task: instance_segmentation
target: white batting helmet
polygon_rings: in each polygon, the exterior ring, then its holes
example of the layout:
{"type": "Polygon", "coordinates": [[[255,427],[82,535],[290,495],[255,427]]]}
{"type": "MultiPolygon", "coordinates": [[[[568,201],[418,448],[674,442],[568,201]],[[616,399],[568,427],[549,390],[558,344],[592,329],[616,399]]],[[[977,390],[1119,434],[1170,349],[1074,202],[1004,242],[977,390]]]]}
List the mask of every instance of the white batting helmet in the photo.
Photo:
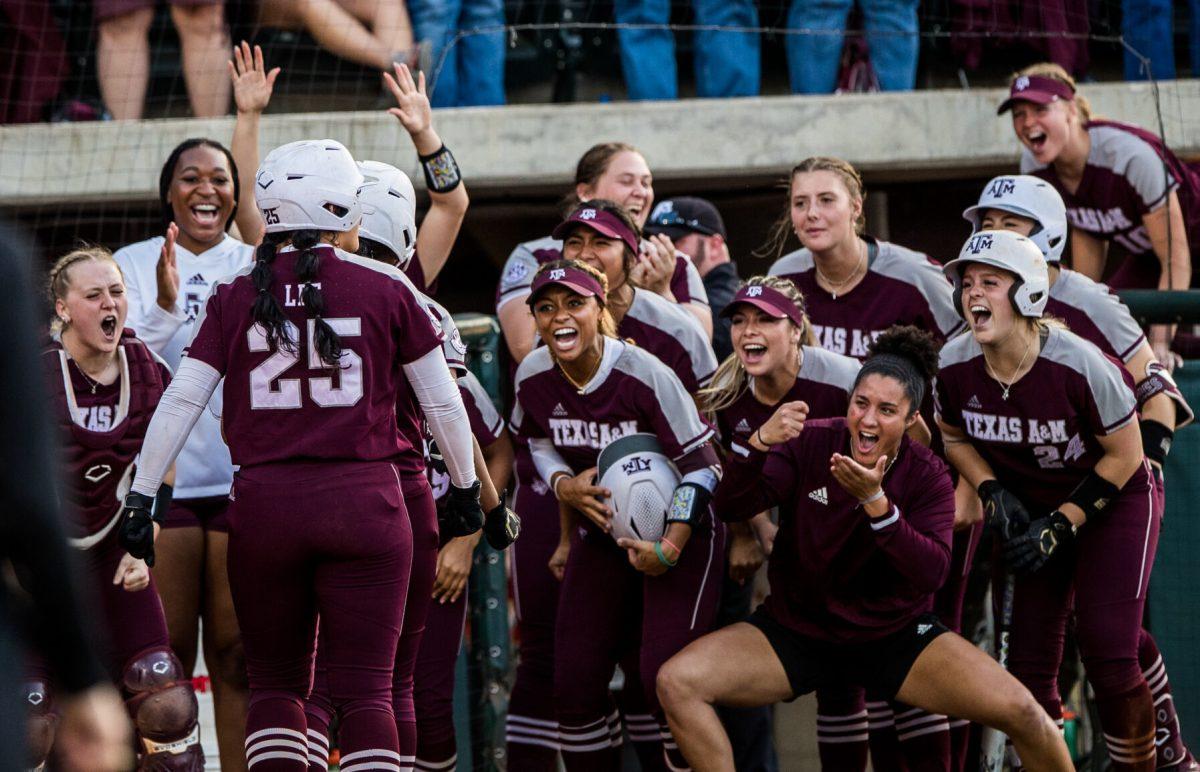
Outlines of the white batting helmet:
{"type": "Polygon", "coordinates": [[[358,167],[365,179],[360,195],[363,217],[360,235],[385,246],[399,258],[401,268],[405,268],[414,254],[416,243],[416,203],[414,186],[406,173],[388,164],[375,161],[359,162],[358,167]]]}
{"type": "Polygon", "coordinates": [[[1040,250],[1030,239],[1009,231],[986,230],[974,234],[967,240],[958,258],[943,266],[944,273],[954,284],[954,304],[960,316],[964,315],[962,305],[962,276],[968,264],[977,263],[993,266],[1016,275],[1016,280],[1010,290],[1010,299],[1021,316],[1037,318],[1043,314],[1049,295],[1049,284],[1047,263],[1040,250]]]}
{"type": "Polygon", "coordinates": [[[989,209],[1000,210],[1031,219],[1036,222],[1035,229],[1028,237],[1041,250],[1047,262],[1056,263],[1060,261],[1067,240],[1068,228],[1064,203],[1058,191],[1048,182],[1030,175],[1002,175],[992,179],[981,192],[978,203],[963,212],[963,217],[973,225],[973,233],[980,231],[984,212],[989,209]]]}
{"type": "Polygon", "coordinates": [[[329,139],[292,142],[271,150],[256,172],[255,196],[268,233],[309,229],[337,232],[347,232],[362,220],[362,213],[357,193],[364,180],[349,151],[339,142],[329,139]]]}
{"type": "Polygon", "coordinates": [[[598,484],[613,492],[609,503],[613,509],[612,531],[613,539],[623,537],[652,541],[658,540],[664,533],[667,513],[675,490],[681,479],[676,467],[663,452],[654,434],[638,433],[625,436],[612,441],[602,449],[598,459],[598,484]]]}

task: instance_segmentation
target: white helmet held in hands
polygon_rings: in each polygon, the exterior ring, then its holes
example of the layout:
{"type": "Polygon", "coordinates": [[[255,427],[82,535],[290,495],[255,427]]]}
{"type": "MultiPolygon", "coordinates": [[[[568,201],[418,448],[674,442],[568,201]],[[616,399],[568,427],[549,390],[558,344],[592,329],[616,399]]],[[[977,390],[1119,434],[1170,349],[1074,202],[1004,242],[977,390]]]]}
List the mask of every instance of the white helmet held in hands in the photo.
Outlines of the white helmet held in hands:
{"type": "Polygon", "coordinates": [[[1051,263],[1059,263],[1066,244],[1068,231],[1065,206],[1061,196],[1051,184],[1037,177],[1029,175],[1002,175],[992,179],[981,192],[978,203],[963,212],[963,217],[973,225],[973,233],[982,230],[982,219],[986,210],[993,209],[1011,213],[1033,220],[1036,224],[1029,237],[1042,252],[1046,260],[1051,263]]]}
{"type": "Polygon", "coordinates": [[[958,258],[946,264],[942,269],[954,286],[953,300],[958,314],[963,315],[962,301],[963,273],[970,263],[979,263],[995,267],[1015,275],[1016,279],[1010,290],[1010,299],[1021,316],[1036,318],[1043,315],[1049,296],[1049,282],[1047,264],[1042,252],[1030,239],[1009,231],[986,230],[975,233],[967,240],[958,258]]]}
{"type": "Polygon", "coordinates": [[[272,150],[259,166],[255,182],[255,196],[268,233],[283,232],[306,229],[336,232],[351,231],[363,217],[357,194],[363,179],[352,156],[342,144],[332,139],[293,141],[272,150]]]}
{"type": "Polygon", "coordinates": [[[612,534],[614,539],[624,537],[649,541],[655,541],[661,538],[665,530],[667,513],[675,490],[681,478],[675,466],[663,452],[655,434],[638,433],[624,436],[612,441],[602,449],[597,462],[597,484],[611,490],[612,534]]]}
{"type": "Polygon", "coordinates": [[[360,236],[377,242],[388,248],[398,257],[400,268],[405,268],[415,252],[416,240],[416,204],[414,187],[408,175],[396,167],[377,161],[359,162],[358,167],[365,179],[360,195],[363,214],[360,236]]]}

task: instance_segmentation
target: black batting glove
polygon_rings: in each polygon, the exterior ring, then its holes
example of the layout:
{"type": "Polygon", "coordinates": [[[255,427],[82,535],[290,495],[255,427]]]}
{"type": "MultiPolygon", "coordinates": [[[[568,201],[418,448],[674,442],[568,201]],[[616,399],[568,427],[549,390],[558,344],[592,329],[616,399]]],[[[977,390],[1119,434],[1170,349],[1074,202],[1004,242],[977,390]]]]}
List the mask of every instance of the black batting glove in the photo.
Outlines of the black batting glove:
{"type": "Polygon", "coordinates": [[[1004,549],[1004,556],[1011,570],[1017,573],[1030,573],[1038,570],[1075,538],[1075,528],[1068,518],[1060,511],[1056,511],[1049,515],[1033,521],[1024,533],[1008,541],[1004,549]]]}
{"type": "Polygon", "coordinates": [[[485,521],[483,528],[485,537],[489,545],[496,550],[503,550],[516,541],[520,533],[521,525],[521,520],[519,516],[505,505],[501,503],[486,514],[485,521]]]}
{"type": "Polygon", "coordinates": [[[982,502],[987,524],[999,538],[1006,542],[1024,533],[1031,522],[1030,514],[1018,498],[1001,485],[997,480],[991,479],[982,483],[977,490],[982,502]]]}
{"type": "Polygon", "coordinates": [[[470,488],[460,488],[451,484],[446,500],[446,516],[444,522],[444,535],[451,537],[467,536],[478,532],[484,525],[484,515],[479,500],[481,484],[477,479],[470,488]]]}
{"type": "Polygon", "coordinates": [[[154,567],[154,521],[152,517],[154,498],[135,492],[129,492],[125,498],[118,533],[119,544],[132,556],[144,560],[148,566],[154,567]]]}

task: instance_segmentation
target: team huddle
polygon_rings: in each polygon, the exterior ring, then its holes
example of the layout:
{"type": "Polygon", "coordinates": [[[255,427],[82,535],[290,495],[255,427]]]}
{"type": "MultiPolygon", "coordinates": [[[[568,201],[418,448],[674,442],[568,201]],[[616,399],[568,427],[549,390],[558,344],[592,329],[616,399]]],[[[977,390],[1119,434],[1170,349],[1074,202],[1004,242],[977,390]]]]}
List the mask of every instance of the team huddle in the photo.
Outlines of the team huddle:
{"type": "MultiPolygon", "coordinates": [[[[192,670],[200,634],[213,680],[221,768],[291,771],[339,769],[443,772],[458,767],[451,705],[472,554],[481,537],[507,554],[520,657],[507,714],[507,768],[518,771],[619,770],[626,737],[645,770],[746,768],[758,709],[816,691],[818,750],[825,770],[968,769],[972,722],[984,727],[980,752],[993,769],[1070,770],[1058,673],[1071,623],[1115,770],[1200,769],[1183,743],[1162,658],[1142,620],[1165,497],[1162,468],[1175,431],[1194,417],[1172,379],[1171,328],[1141,329],[1099,275],[1134,286],[1187,287],[1200,209],[1198,179],[1151,134],[1092,118],[1065,72],[1039,64],[1014,79],[1007,101],[1029,174],[997,176],[966,211],[962,251],[943,266],[922,253],[864,235],[862,179],[845,160],[811,157],[791,169],[771,267],[716,304],[706,291],[725,229],[714,209],[689,198],[655,204],[647,160],[624,142],[595,144],[579,161],[566,215],[548,237],[518,245],[501,270],[495,308],[512,366],[503,411],[467,368],[467,350],[450,314],[432,298],[468,206],[462,172],[434,129],[424,85],[401,64],[390,81],[397,118],[419,153],[431,207],[418,228],[414,187],[404,172],[326,139],[291,142],[258,159],[257,125],[277,74],[243,43],[230,66],[239,115],[231,150],[210,139],[187,140],[164,163],[160,184],[165,235],[117,251],[80,247],[56,261],[47,283],[55,317],[43,360],[63,442],[72,535],[106,632],[105,662],[136,726],[138,769],[203,770],[192,670]],[[985,528],[991,530],[996,658],[960,636],[967,577],[985,528]],[[765,561],[770,594],[752,610],[748,581],[765,561]]],[[[34,657],[27,668],[32,768],[53,758],[53,674],[34,657]]]]}

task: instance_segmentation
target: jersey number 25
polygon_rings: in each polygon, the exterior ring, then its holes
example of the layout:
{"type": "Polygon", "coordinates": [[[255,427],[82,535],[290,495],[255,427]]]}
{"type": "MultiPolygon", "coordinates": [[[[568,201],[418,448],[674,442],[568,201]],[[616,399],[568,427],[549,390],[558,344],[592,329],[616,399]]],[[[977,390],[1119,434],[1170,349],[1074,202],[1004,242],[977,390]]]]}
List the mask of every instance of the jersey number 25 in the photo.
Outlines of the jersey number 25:
{"type": "MultiPolygon", "coordinates": [[[[299,353],[280,348],[250,372],[250,400],[252,409],[294,409],[302,407],[301,378],[282,378],[283,373],[299,363],[299,353]]],[[[309,376],[307,380],[310,399],[319,407],[347,407],[355,404],[363,397],[362,358],[351,349],[343,348],[339,370],[339,385],[335,387],[331,376],[309,376]]],[[[314,344],[315,334],[315,319],[307,321],[307,368],[329,373],[329,367],[321,360],[314,344]]],[[[325,320],[341,338],[361,336],[361,318],[350,318],[329,318],[325,320]]],[[[272,350],[264,331],[257,323],[247,331],[248,348],[253,352],[263,352],[272,350]]],[[[299,331],[293,323],[287,322],[288,332],[292,340],[297,340],[299,331]]]]}

